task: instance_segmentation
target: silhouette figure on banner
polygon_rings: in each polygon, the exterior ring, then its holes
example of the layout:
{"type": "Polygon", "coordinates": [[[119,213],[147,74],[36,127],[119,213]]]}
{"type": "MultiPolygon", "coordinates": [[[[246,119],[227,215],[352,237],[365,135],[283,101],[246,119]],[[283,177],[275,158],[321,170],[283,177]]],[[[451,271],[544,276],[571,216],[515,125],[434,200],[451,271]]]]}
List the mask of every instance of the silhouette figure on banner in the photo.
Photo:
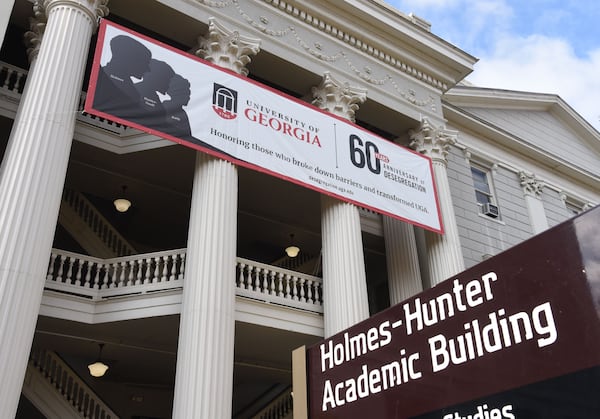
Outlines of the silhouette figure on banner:
{"type": "Polygon", "coordinates": [[[191,87],[190,82],[179,74],[175,74],[171,79],[167,93],[170,98],[162,103],[166,113],[165,120],[165,126],[163,132],[186,141],[199,145],[205,148],[223,153],[221,150],[193,136],[191,132],[191,128],[188,113],[182,108],[189,104],[191,93],[191,87]]]}
{"type": "Polygon", "coordinates": [[[183,108],[188,105],[191,95],[191,86],[188,80],[175,72],[167,63],[152,58],[151,51],[140,42],[126,35],[118,35],[110,40],[111,56],[110,61],[99,70],[92,107],[95,109],[140,125],[201,146],[208,149],[223,153],[220,149],[210,145],[192,135],[188,114],[183,108]],[[171,98],[162,102],[159,93],[171,98]],[[141,81],[134,83],[133,78],[141,81]]]}
{"type": "Polygon", "coordinates": [[[129,119],[139,112],[140,95],[133,82],[132,77],[140,79],[149,71],[149,65],[151,58],[151,51],[141,43],[126,35],[119,35],[110,40],[110,45],[112,56],[109,62],[99,70],[94,96],[93,107],[97,110],[125,119],[129,119]]]}
{"type": "Polygon", "coordinates": [[[166,126],[166,112],[163,104],[158,94],[166,95],[169,88],[171,79],[175,76],[174,70],[165,62],[154,59],[151,59],[149,67],[149,71],[143,74],[143,80],[135,85],[140,97],[139,108],[138,114],[133,116],[134,121],[143,126],[165,132],[166,126]]]}
{"type": "Polygon", "coordinates": [[[171,78],[167,92],[170,99],[162,103],[165,111],[165,127],[164,132],[175,137],[187,140],[192,139],[191,129],[187,112],[182,108],[188,105],[191,95],[190,83],[187,79],[178,74],[176,74],[171,78]]]}

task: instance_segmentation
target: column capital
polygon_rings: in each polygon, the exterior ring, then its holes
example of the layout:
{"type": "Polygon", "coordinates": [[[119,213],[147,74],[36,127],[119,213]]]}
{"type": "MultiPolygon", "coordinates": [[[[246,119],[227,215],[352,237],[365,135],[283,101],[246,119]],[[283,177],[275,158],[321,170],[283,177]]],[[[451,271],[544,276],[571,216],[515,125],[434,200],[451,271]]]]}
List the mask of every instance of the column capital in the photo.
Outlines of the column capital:
{"type": "Polygon", "coordinates": [[[45,28],[46,28],[47,20],[45,11],[41,0],[36,0],[33,5],[33,12],[34,16],[29,18],[29,30],[24,35],[25,43],[27,47],[27,54],[29,62],[32,63],[37,57],[45,28]]]}
{"type": "Polygon", "coordinates": [[[545,183],[539,180],[533,173],[522,171],[521,170],[518,174],[520,180],[520,184],[523,189],[524,194],[538,198],[541,196],[543,188],[545,187],[545,183]]]}
{"type": "Polygon", "coordinates": [[[214,18],[212,16],[209,20],[209,30],[207,36],[198,38],[199,47],[195,54],[200,57],[218,66],[235,72],[235,73],[247,76],[249,71],[245,66],[251,62],[250,55],[256,55],[260,50],[260,39],[243,36],[237,31],[230,30],[214,18]]]}
{"type": "Polygon", "coordinates": [[[359,105],[365,102],[367,97],[367,89],[356,87],[352,87],[347,83],[342,83],[335,79],[329,72],[325,72],[322,81],[320,85],[312,88],[313,99],[312,104],[324,110],[347,119],[353,122],[355,121],[355,113],[358,109],[359,105]]]}
{"type": "Polygon", "coordinates": [[[96,25],[98,19],[107,16],[109,12],[107,5],[109,0],[88,0],[84,1],[68,0],[35,0],[32,7],[34,16],[29,19],[29,30],[24,35],[25,40],[27,47],[27,53],[30,64],[36,59],[47,23],[49,13],[52,8],[61,5],[67,5],[82,10],[88,15],[94,26],[96,25]]]}
{"type": "Polygon", "coordinates": [[[428,118],[423,118],[419,128],[414,130],[409,130],[410,147],[422,154],[429,156],[433,161],[447,164],[447,156],[450,146],[456,143],[457,135],[457,131],[449,130],[444,127],[437,127],[432,124],[428,118]]]}

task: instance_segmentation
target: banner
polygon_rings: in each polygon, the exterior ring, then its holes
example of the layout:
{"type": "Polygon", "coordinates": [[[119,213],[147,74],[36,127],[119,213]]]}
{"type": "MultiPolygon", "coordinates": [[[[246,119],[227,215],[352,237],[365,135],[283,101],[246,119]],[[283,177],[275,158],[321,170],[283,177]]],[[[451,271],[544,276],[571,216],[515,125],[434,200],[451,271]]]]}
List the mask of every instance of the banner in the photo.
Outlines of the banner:
{"type": "Polygon", "coordinates": [[[231,161],[236,164],[273,175],[439,233],[443,232],[433,177],[431,162],[428,158],[383,139],[351,123],[262,85],[107,21],[103,20],[100,25],[98,42],[85,107],[86,112],[139,129],[231,161]]]}
{"type": "Polygon", "coordinates": [[[600,399],[597,394],[600,383],[600,209],[596,208],[527,241],[319,343],[307,348],[307,375],[310,419],[416,418],[423,419],[577,419],[600,418],[600,399]]]}

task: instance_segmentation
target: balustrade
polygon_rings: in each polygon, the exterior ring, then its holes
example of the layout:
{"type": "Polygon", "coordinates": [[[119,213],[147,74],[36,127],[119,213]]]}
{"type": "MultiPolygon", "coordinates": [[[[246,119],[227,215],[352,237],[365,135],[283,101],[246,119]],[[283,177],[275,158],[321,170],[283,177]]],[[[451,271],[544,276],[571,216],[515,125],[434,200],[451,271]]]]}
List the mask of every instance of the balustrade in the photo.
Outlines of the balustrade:
{"type": "Polygon", "coordinates": [[[63,202],[69,206],[77,215],[94,233],[103,243],[117,255],[129,255],[135,253],[135,249],[126,240],[94,206],[88,200],[83,194],[73,190],[65,189],[63,196],[63,202]]]}
{"type": "MultiPolygon", "coordinates": [[[[46,280],[46,289],[77,295],[94,300],[108,299],[112,297],[170,290],[182,287],[185,270],[186,249],[180,249],[108,259],[102,259],[61,250],[52,249],[46,280]]],[[[265,302],[317,312],[322,312],[322,280],[317,277],[237,257],[236,270],[236,295],[265,302]]]]}
{"type": "Polygon", "coordinates": [[[0,88],[4,91],[9,93],[16,98],[22,94],[25,83],[27,76],[27,71],[13,66],[9,64],[0,62],[0,88]]]}
{"type": "Polygon", "coordinates": [[[106,419],[119,417],[102,401],[95,394],[75,372],[60,358],[55,353],[46,351],[39,351],[34,348],[31,353],[30,358],[30,364],[36,369],[41,372],[46,379],[83,417],[93,419],[106,419]]]}

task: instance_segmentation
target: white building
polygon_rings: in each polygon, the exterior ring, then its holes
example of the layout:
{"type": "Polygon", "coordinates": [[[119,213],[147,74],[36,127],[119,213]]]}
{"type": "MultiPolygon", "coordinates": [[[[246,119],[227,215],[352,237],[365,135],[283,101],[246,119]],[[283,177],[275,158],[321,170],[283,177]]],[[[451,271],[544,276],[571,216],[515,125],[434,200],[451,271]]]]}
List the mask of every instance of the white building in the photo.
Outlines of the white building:
{"type": "Polygon", "coordinates": [[[290,405],[291,352],[294,348],[320,340],[520,242],[600,202],[600,135],[558,96],[478,88],[459,84],[473,69],[475,58],[434,35],[423,19],[396,11],[378,0],[290,1],[274,0],[37,0],[8,0],[0,5],[0,268],[0,418],[84,418],[74,405],[91,417],[90,410],[108,409],[111,418],[249,418],[274,405],[290,405]],[[102,17],[202,57],[359,124],[385,138],[431,156],[446,234],[438,235],[318,194],[314,191],[213,158],[174,143],[82,113],[82,93],[87,86],[97,20],[102,17]],[[110,368],[102,378],[92,378],[86,369],[98,356],[103,343],[101,358],[110,368]],[[123,195],[133,203],[127,212],[117,213],[112,202],[123,195]],[[283,250],[292,242],[301,249],[299,257],[289,259],[283,250]]]}

